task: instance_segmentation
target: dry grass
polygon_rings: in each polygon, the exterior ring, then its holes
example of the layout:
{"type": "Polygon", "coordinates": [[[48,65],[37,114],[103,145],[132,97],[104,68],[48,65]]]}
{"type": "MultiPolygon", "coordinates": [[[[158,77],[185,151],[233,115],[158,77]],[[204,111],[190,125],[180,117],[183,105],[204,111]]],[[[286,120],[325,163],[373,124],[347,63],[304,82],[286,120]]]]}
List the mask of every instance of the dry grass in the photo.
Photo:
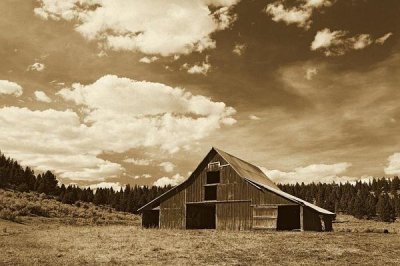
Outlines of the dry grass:
{"type": "Polygon", "coordinates": [[[78,225],[98,225],[121,224],[140,225],[140,220],[138,216],[122,212],[118,212],[108,207],[102,207],[96,206],[90,203],[86,203],[80,202],[74,205],[64,204],[53,199],[45,194],[31,193],[26,193],[7,191],[0,189],[0,218],[16,222],[29,221],[29,219],[22,219],[26,217],[41,217],[41,220],[58,220],[59,223],[78,225]]]}
{"type": "Polygon", "coordinates": [[[356,233],[360,232],[369,233],[383,233],[386,229],[390,233],[395,233],[399,234],[400,239],[400,223],[399,219],[393,223],[389,223],[372,220],[361,220],[349,215],[338,215],[334,225],[335,232],[351,232],[356,233]]]}
{"type": "Polygon", "coordinates": [[[330,264],[341,265],[352,264],[375,265],[395,265],[400,263],[400,239],[398,234],[356,233],[335,232],[331,233],[287,232],[235,232],[208,230],[193,230],[195,231],[145,229],[135,226],[112,225],[108,226],[71,226],[54,223],[39,223],[32,220],[28,225],[19,224],[8,221],[0,220],[0,248],[2,255],[0,259],[0,265],[19,265],[79,265],[84,264],[163,265],[261,265],[269,263],[286,265],[311,264],[330,264]]]}
{"type": "MultiPolygon", "coordinates": [[[[278,265],[315,265],[319,264],[342,265],[356,264],[369,265],[400,265],[400,235],[394,232],[399,232],[400,223],[389,224],[370,221],[360,221],[349,216],[339,216],[340,223],[333,224],[337,232],[327,233],[297,232],[268,232],[258,231],[238,232],[207,230],[173,230],[141,229],[138,225],[138,218],[134,217],[129,223],[121,216],[124,225],[99,225],[87,223],[83,225],[65,224],[57,215],[63,212],[54,212],[47,208],[50,217],[30,216],[22,216],[21,223],[17,223],[0,219],[0,265],[107,265],[111,264],[122,265],[261,265],[269,264],[278,265]],[[368,228],[378,232],[386,227],[392,233],[366,233],[368,228]]],[[[81,213],[83,208],[65,205],[69,208],[68,214],[81,213]]],[[[47,206],[58,203],[54,202],[50,203],[43,200],[47,206]]],[[[1,197],[0,202],[6,202],[1,197]]],[[[19,194],[18,198],[25,198],[19,194]]],[[[98,210],[99,214],[105,210],[98,210]]]]}

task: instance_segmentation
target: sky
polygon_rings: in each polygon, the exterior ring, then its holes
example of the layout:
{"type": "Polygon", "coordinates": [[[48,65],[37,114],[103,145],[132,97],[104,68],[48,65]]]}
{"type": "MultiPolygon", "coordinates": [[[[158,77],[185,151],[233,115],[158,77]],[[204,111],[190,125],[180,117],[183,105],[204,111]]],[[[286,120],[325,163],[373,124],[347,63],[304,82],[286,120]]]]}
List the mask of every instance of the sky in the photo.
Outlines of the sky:
{"type": "Polygon", "coordinates": [[[138,185],[175,185],[186,179],[213,146],[259,166],[273,180],[278,183],[311,182],[346,182],[400,174],[400,0],[276,0],[272,1],[250,0],[151,0],[2,0],[0,23],[0,151],[37,171],[53,170],[62,183],[82,186],[119,188],[125,184],[138,185]]]}

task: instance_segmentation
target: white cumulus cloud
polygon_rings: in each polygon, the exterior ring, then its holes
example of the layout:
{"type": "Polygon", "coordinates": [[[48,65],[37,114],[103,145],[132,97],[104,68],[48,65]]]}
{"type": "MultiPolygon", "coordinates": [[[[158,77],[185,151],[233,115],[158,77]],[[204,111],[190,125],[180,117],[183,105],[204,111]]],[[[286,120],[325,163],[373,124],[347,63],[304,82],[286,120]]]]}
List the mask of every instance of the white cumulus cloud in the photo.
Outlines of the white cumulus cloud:
{"type": "Polygon", "coordinates": [[[272,17],[272,20],[276,22],[283,22],[288,25],[292,24],[296,24],[297,26],[305,29],[309,28],[312,22],[311,18],[314,11],[319,8],[326,7],[332,5],[332,1],[328,0],[305,0],[302,4],[289,8],[284,6],[284,1],[277,1],[273,3],[267,5],[265,12],[272,17]]]}
{"type": "Polygon", "coordinates": [[[121,189],[126,187],[118,182],[101,182],[99,183],[94,184],[90,185],[84,187],[89,188],[93,189],[91,190],[96,190],[100,188],[113,188],[114,191],[120,191],[121,189]]]}
{"type": "Polygon", "coordinates": [[[163,187],[169,185],[174,186],[178,185],[184,181],[185,179],[184,177],[178,174],[175,175],[171,177],[162,177],[157,180],[153,183],[154,186],[163,187]]]}
{"type": "Polygon", "coordinates": [[[237,55],[241,56],[244,52],[246,48],[246,45],[244,44],[236,44],[233,49],[232,52],[237,55]]]}
{"type": "Polygon", "coordinates": [[[45,67],[46,66],[42,63],[39,63],[37,62],[33,64],[29,66],[28,66],[27,70],[30,71],[36,71],[40,72],[44,71],[45,67]]]}
{"type": "MultiPolygon", "coordinates": [[[[351,50],[360,50],[365,48],[369,46],[374,43],[381,43],[385,41],[382,37],[374,41],[372,37],[368,34],[358,34],[349,38],[348,32],[344,31],[332,31],[326,27],[325,29],[318,31],[310,47],[312,51],[321,51],[327,56],[339,56],[344,54],[351,50]]],[[[386,39],[390,37],[389,35],[386,39]]]]}
{"type": "Polygon", "coordinates": [[[176,166],[173,163],[169,162],[163,162],[158,165],[161,166],[165,172],[169,172],[167,173],[173,172],[173,170],[174,170],[176,166]]]}
{"type": "Polygon", "coordinates": [[[98,41],[105,49],[139,51],[146,54],[160,54],[164,56],[175,54],[185,54],[194,51],[201,51],[215,47],[215,42],[210,37],[212,33],[227,28],[235,19],[235,15],[231,11],[232,7],[239,1],[218,1],[196,0],[187,1],[177,0],[166,1],[162,0],[149,1],[133,0],[116,0],[112,1],[106,0],[39,0],[40,6],[34,9],[35,14],[45,20],[65,20],[74,22],[76,31],[89,40],[98,41]]]}
{"type": "Polygon", "coordinates": [[[375,42],[382,45],[394,34],[391,32],[390,32],[377,39],[376,40],[375,42]]]}
{"type": "MultiPolygon", "coordinates": [[[[70,88],[61,89],[57,94],[66,100],[73,102],[82,113],[78,113],[72,110],[32,110],[27,108],[13,107],[6,107],[0,108],[0,119],[1,123],[0,138],[0,147],[4,153],[37,170],[53,170],[61,177],[76,180],[92,180],[103,181],[108,177],[116,177],[126,171],[121,165],[101,158],[102,153],[113,152],[123,153],[136,148],[160,148],[161,152],[174,153],[208,136],[224,125],[231,125],[236,121],[232,116],[236,111],[232,108],[227,106],[222,102],[216,102],[202,95],[194,95],[180,88],[173,88],[163,84],[144,81],[139,81],[108,75],[89,85],[75,84],[70,88]],[[24,130],[21,130],[20,125],[14,121],[24,121],[24,130]]],[[[128,163],[148,163],[144,161],[127,160],[128,163]]]]}
{"type": "Polygon", "coordinates": [[[305,77],[307,80],[311,80],[315,77],[314,76],[318,74],[318,72],[316,68],[314,67],[310,67],[312,68],[307,68],[306,71],[305,77]]]}
{"type": "Polygon", "coordinates": [[[204,62],[190,66],[189,64],[185,63],[182,67],[183,69],[187,69],[187,72],[190,74],[198,74],[207,75],[208,71],[211,69],[211,65],[208,61],[208,56],[207,56],[204,62]]]}
{"type": "Polygon", "coordinates": [[[251,115],[249,115],[249,119],[254,120],[260,120],[260,117],[257,116],[253,114],[251,115]]]}
{"type": "Polygon", "coordinates": [[[400,153],[394,153],[393,155],[389,156],[388,160],[388,164],[384,169],[385,174],[392,175],[400,175],[400,153]]]}
{"type": "Polygon", "coordinates": [[[0,94],[13,95],[17,97],[21,96],[23,93],[23,88],[18,84],[17,83],[6,80],[0,80],[0,94]]]}
{"type": "Polygon", "coordinates": [[[48,97],[45,92],[41,91],[35,91],[34,94],[37,101],[49,103],[52,102],[51,98],[48,97]]]}
{"type": "Polygon", "coordinates": [[[102,150],[98,148],[98,140],[91,132],[90,127],[81,124],[79,116],[74,112],[70,110],[60,111],[49,109],[42,111],[34,111],[27,108],[11,107],[4,107],[0,109],[0,119],[2,122],[2,129],[0,132],[0,146],[5,154],[20,161],[24,165],[28,165],[39,171],[52,170],[56,172],[60,177],[76,180],[103,180],[107,177],[114,177],[121,173],[124,169],[118,164],[96,157],[101,154],[102,150]],[[24,121],[24,130],[22,130],[14,121],[24,121]]]}
{"type": "Polygon", "coordinates": [[[150,57],[144,56],[146,57],[142,57],[139,61],[139,62],[149,64],[158,60],[159,58],[155,56],[151,57],[150,57]]]}
{"type": "Polygon", "coordinates": [[[330,164],[314,164],[303,167],[296,168],[292,171],[286,172],[278,170],[272,170],[261,167],[264,173],[269,177],[276,183],[302,183],[300,182],[309,183],[314,182],[329,183],[334,181],[339,182],[355,180],[356,178],[347,177],[342,175],[351,165],[351,163],[343,162],[342,163],[330,164]]]}
{"type": "Polygon", "coordinates": [[[131,158],[127,158],[123,160],[123,162],[135,165],[142,166],[147,166],[151,164],[152,160],[148,159],[139,159],[131,158]]]}

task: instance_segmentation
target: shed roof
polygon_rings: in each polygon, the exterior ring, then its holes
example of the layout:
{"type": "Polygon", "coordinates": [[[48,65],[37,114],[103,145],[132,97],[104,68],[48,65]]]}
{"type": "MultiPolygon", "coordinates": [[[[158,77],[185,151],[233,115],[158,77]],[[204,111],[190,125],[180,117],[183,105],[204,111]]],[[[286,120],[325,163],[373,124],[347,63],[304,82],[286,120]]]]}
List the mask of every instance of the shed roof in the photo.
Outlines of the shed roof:
{"type": "Polygon", "coordinates": [[[294,196],[279,189],[276,189],[272,187],[259,183],[249,180],[247,180],[247,181],[265,189],[272,192],[300,205],[308,207],[318,212],[319,213],[329,215],[334,215],[336,214],[306,201],[294,196]]]}
{"type": "Polygon", "coordinates": [[[336,215],[329,211],[282,191],[278,187],[273,181],[268,178],[260,168],[254,165],[234,156],[219,149],[213,147],[189,178],[179,185],[175,187],[156,198],[145,205],[138,209],[139,212],[145,209],[151,208],[160,204],[163,200],[168,198],[172,193],[185,185],[190,179],[195,177],[198,171],[202,170],[205,162],[211,155],[215,154],[219,154],[237,173],[241,177],[246,181],[255,186],[272,192],[302,206],[306,206],[314,210],[319,213],[327,215],[336,215]]]}

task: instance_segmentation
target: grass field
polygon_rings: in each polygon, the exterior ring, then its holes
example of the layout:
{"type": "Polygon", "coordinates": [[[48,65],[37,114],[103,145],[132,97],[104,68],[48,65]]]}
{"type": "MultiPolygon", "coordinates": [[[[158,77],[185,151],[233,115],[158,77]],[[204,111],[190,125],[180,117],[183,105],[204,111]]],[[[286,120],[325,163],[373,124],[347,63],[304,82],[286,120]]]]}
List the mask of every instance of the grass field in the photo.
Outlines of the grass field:
{"type": "MultiPolygon", "coordinates": [[[[360,264],[365,265],[400,265],[400,222],[389,224],[372,221],[363,221],[347,216],[340,216],[334,226],[335,232],[327,233],[299,232],[267,232],[259,231],[237,232],[206,230],[176,230],[140,229],[138,216],[117,213],[90,205],[85,207],[67,206],[63,213],[67,213],[68,219],[82,219],[79,223],[71,222],[65,223],[58,213],[66,206],[59,206],[56,202],[41,202],[47,217],[35,215],[21,216],[16,222],[0,219],[0,265],[107,265],[112,264],[121,265],[263,265],[268,264],[279,265],[317,265],[321,264],[340,265],[360,264]],[[95,222],[89,217],[94,212],[97,218],[95,222]],[[383,229],[389,229],[389,234],[372,232],[383,232],[383,229]],[[83,214],[89,210],[90,215],[83,214]],[[49,211],[49,205],[54,212],[49,211]],[[113,218],[113,222],[106,221],[113,218]]],[[[14,203],[6,208],[16,211],[16,204],[27,195],[19,195],[16,201],[11,194],[5,201],[4,196],[1,202],[14,203]]]]}

